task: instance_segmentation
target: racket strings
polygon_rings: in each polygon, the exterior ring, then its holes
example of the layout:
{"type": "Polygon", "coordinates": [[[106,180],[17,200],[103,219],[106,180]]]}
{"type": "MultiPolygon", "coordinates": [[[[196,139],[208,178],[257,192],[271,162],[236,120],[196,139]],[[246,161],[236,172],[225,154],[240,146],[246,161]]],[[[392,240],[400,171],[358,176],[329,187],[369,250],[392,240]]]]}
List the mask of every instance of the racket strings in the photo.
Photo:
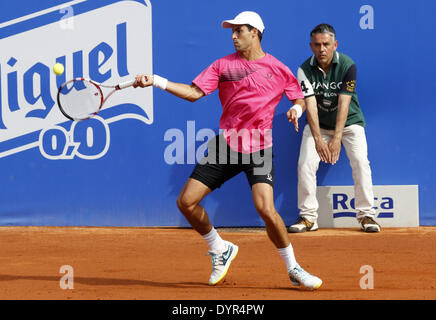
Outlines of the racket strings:
{"type": "Polygon", "coordinates": [[[85,80],[77,80],[68,85],[68,84],[61,88],[58,97],[58,102],[62,110],[71,118],[75,120],[82,120],[90,117],[100,110],[103,100],[102,92],[98,86],[85,80]]]}

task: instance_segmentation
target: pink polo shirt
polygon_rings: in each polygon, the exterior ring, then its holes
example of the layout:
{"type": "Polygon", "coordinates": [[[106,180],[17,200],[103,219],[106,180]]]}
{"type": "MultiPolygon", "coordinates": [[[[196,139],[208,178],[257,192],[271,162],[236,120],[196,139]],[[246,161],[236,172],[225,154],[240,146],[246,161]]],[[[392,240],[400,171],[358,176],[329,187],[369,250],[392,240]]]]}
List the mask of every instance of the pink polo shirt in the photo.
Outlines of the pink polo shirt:
{"type": "Polygon", "coordinates": [[[192,81],[197,86],[207,95],[218,89],[223,111],[220,121],[220,128],[229,145],[233,150],[244,153],[252,153],[272,146],[272,126],[275,109],[284,93],[289,100],[304,98],[300,85],[290,69],[281,62],[269,54],[255,61],[248,61],[242,58],[236,52],[214,62],[192,81]]]}

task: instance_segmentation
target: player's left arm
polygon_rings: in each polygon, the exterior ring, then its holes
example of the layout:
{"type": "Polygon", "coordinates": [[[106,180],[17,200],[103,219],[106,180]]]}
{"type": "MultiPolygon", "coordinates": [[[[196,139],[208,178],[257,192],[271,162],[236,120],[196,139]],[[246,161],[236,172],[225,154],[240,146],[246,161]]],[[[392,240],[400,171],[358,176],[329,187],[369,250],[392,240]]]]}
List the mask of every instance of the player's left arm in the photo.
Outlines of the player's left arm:
{"type": "Polygon", "coordinates": [[[334,164],[338,161],[341,148],[341,143],[343,132],[347,119],[349,110],[349,106],[352,98],[352,94],[355,92],[356,76],[357,71],[354,63],[348,70],[343,80],[343,85],[338,98],[338,108],[336,120],[335,132],[333,137],[329,143],[329,148],[331,152],[332,156],[331,163],[334,164]]]}
{"type": "Polygon", "coordinates": [[[291,100],[293,107],[291,107],[287,112],[288,121],[294,124],[296,132],[297,130],[297,133],[299,128],[298,124],[298,120],[300,115],[300,118],[302,113],[303,114],[306,109],[304,99],[293,99],[295,100],[291,100]],[[294,108],[294,106],[296,106],[299,105],[301,109],[301,114],[299,115],[298,116],[297,108],[294,108]]]}
{"type": "Polygon", "coordinates": [[[302,91],[301,87],[297,79],[293,74],[291,70],[286,66],[287,75],[288,79],[286,87],[284,89],[285,94],[290,101],[291,101],[293,106],[287,111],[287,117],[289,122],[293,123],[297,132],[299,128],[298,124],[298,120],[302,115],[306,109],[306,107],[304,99],[304,95],[302,91]]]}

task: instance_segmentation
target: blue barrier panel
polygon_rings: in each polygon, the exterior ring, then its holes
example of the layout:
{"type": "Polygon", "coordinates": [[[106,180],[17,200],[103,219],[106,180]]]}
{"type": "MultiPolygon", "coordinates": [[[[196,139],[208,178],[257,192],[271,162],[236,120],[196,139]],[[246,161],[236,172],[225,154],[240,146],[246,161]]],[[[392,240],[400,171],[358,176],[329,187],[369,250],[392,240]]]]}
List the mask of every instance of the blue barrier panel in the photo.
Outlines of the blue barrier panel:
{"type": "MultiPolygon", "coordinates": [[[[2,186],[0,197],[0,225],[113,226],[189,226],[176,207],[177,196],[202,152],[208,135],[219,132],[218,122],[222,111],[217,91],[192,104],[158,89],[126,89],[111,97],[109,105],[95,119],[74,124],[64,118],[56,106],[56,88],[68,78],[85,76],[110,84],[131,79],[138,73],[155,73],[176,82],[189,83],[213,61],[234,51],[230,30],[221,28],[221,22],[245,10],[257,11],[263,18],[266,28],[262,44],[264,50],[288,65],[295,74],[300,64],[310,56],[309,34],[315,25],[325,21],[335,27],[339,44],[338,50],[352,57],[358,68],[357,91],[367,124],[366,131],[374,185],[419,185],[420,225],[436,225],[436,206],[432,198],[436,190],[432,160],[435,156],[432,131],[435,108],[436,78],[432,61],[435,45],[432,32],[432,15],[436,10],[436,3],[427,0],[407,1],[347,1],[343,0],[273,1],[204,1],[198,0],[176,1],[112,0],[26,1],[0,3],[0,179],[2,186]],[[56,77],[50,69],[58,61],[66,66],[65,74],[56,77]]],[[[274,119],[275,203],[286,224],[294,222],[297,216],[297,163],[302,132],[296,133],[285,117],[290,102],[284,97],[277,107],[274,119]]],[[[208,196],[203,203],[215,226],[264,226],[251,201],[251,193],[245,177],[242,173],[208,196]]],[[[334,167],[321,164],[318,174],[318,185],[352,185],[353,181],[348,160],[343,149],[339,161],[334,167]]],[[[306,120],[300,118],[300,130],[306,120]]]]}

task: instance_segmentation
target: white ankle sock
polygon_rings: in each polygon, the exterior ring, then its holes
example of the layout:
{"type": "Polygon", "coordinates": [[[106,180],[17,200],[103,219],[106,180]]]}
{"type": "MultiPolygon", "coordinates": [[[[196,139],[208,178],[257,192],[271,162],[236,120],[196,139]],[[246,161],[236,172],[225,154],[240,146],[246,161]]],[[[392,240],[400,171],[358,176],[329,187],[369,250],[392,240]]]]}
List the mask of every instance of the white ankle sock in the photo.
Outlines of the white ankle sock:
{"type": "Polygon", "coordinates": [[[278,251],[281,256],[283,259],[285,261],[287,270],[290,270],[294,268],[297,264],[294,254],[293,248],[291,244],[289,244],[289,246],[285,248],[278,248],[278,251]]]}
{"type": "Polygon", "coordinates": [[[212,227],[212,230],[208,233],[202,236],[209,246],[211,251],[215,252],[219,252],[225,249],[225,245],[224,241],[220,236],[214,227],[212,227]]]}

